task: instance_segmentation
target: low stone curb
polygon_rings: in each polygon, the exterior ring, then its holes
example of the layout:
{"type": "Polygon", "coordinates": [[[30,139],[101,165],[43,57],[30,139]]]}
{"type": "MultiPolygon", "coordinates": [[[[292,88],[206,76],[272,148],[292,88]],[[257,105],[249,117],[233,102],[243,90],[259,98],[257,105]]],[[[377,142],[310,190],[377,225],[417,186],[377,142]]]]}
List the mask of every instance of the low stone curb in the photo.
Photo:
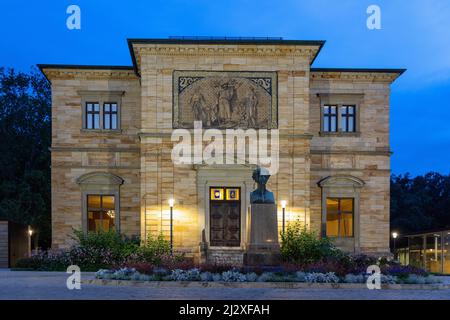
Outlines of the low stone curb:
{"type": "MultiPolygon", "coordinates": [[[[121,280],[97,279],[90,279],[88,280],[83,280],[82,283],[87,284],[117,286],[149,287],[154,288],[188,287],[189,288],[262,288],[285,289],[367,289],[366,284],[356,283],[314,283],[292,282],[227,282],[219,281],[215,282],[189,281],[143,281],[121,280]]],[[[380,289],[401,290],[441,290],[450,289],[450,284],[382,284],[380,289]]]]}

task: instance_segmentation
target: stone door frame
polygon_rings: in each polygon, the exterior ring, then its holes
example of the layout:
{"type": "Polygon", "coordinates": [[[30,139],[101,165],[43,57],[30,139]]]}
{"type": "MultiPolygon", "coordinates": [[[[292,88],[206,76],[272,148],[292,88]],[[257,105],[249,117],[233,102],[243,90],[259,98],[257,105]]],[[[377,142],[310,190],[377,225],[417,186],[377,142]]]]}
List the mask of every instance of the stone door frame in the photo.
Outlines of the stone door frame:
{"type": "Polygon", "coordinates": [[[217,250],[245,250],[247,243],[247,228],[248,212],[250,205],[250,193],[253,189],[254,183],[251,176],[254,166],[248,165],[200,165],[196,167],[197,173],[197,183],[199,226],[199,239],[205,240],[208,249],[217,250]],[[216,246],[210,247],[210,212],[209,193],[210,187],[240,187],[241,211],[241,219],[240,230],[241,242],[239,247],[218,247],[216,246]],[[203,238],[203,229],[204,231],[204,239],[203,238]]]}

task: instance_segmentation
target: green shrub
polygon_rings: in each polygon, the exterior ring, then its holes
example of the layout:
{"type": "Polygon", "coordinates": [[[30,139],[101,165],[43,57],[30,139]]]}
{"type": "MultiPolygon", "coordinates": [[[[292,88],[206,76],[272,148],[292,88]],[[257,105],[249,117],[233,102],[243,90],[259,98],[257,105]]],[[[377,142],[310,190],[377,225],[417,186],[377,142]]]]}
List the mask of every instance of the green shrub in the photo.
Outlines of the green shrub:
{"type": "MultiPolygon", "coordinates": [[[[126,237],[118,233],[113,230],[109,231],[100,230],[96,232],[85,232],[78,230],[74,230],[74,236],[72,237],[77,243],[71,250],[75,255],[79,255],[80,250],[83,253],[82,258],[89,257],[91,262],[103,264],[114,263],[119,264],[126,260],[131,255],[136,254],[140,251],[139,243],[139,239],[126,237]]],[[[83,261],[75,261],[79,264],[84,265],[83,261]]]]}
{"type": "Polygon", "coordinates": [[[287,226],[285,234],[281,234],[281,254],[284,260],[288,262],[295,263],[305,264],[317,262],[325,259],[332,258],[342,255],[342,252],[335,247],[328,238],[320,238],[317,233],[313,231],[309,231],[297,221],[287,226]]]}
{"type": "Polygon", "coordinates": [[[78,265],[82,271],[95,271],[132,263],[150,263],[154,265],[159,265],[163,263],[171,263],[178,262],[185,257],[178,255],[172,255],[170,251],[170,243],[164,239],[162,235],[154,236],[150,236],[145,243],[141,246],[138,238],[128,238],[114,231],[102,231],[85,233],[78,230],[74,230],[73,238],[77,243],[67,250],[50,251],[43,251],[33,255],[32,257],[19,260],[16,267],[18,269],[58,271],[65,271],[69,265],[78,265]]]}
{"type": "Polygon", "coordinates": [[[142,246],[140,251],[142,256],[142,261],[152,263],[156,265],[160,265],[165,258],[171,254],[170,242],[164,239],[163,233],[158,235],[159,236],[154,236],[150,234],[147,239],[143,246],[142,246]]]}

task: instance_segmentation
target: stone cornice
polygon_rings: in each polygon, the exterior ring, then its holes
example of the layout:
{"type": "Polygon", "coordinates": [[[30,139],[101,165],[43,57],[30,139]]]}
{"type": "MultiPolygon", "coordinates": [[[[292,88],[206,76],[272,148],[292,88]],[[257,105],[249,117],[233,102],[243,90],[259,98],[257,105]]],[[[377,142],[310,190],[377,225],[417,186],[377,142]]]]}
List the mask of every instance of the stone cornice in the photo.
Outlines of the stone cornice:
{"type": "Polygon", "coordinates": [[[328,81],[338,80],[351,81],[372,82],[376,82],[391,83],[397,79],[400,75],[400,73],[384,72],[374,72],[366,71],[368,72],[353,71],[355,72],[349,71],[340,72],[338,71],[310,71],[310,79],[313,81],[319,81],[323,80],[328,81]]]}
{"type": "Polygon", "coordinates": [[[263,57],[283,57],[287,56],[296,57],[306,57],[311,64],[320,49],[320,45],[300,45],[296,46],[278,45],[216,45],[213,44],[209,45],[204,44],[200,45],[186,45],[164,44],[133,44],[132,48],[135,61],[135,65],[138,72],[141,67],[141,58],[143,55],[160,56],[231,56],[246,57],[250,56],[263,57]]]}
{"type": "Polygon", "coordinates": [[[133,70],[126,70],[104,69],[105,70],[97,69],[79,69],[75,68],[71,69],[60,68],[62,69],[54,68],[42,68],[42,71],[47,78],[51,81],[57,79],[63,80],[78,79],[89,80],[93,79],[98,80],[136,80],[138,79],[136,75],[133,70]]]}
{"type": "Polygon", "coordinates": [[[388,149],[382,150],[359,150],[355,149],[341,150],[324,150],[311,148],[310,152],[311,154],[332,155],[347,155],[351,154],[358,155],[364,155],[391,156],[392,152],[388,149]]]}
{"type": "Polygon", "coordinates": [[[127,147],[129,148],[121,147],[79,147],[75,145],[76,146],[69,147],[71,146],[52,146],[52,147],[48,149],[52,152],[120,152],[135,153],[139,153],[141,148],[137,147],[127,147]]]}

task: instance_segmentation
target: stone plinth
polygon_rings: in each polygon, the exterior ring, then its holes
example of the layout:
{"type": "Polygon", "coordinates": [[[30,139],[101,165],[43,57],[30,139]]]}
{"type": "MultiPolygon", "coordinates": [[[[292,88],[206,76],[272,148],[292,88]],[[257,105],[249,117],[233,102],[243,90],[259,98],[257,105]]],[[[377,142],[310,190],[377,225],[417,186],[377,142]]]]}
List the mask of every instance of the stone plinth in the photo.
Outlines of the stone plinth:
{"type": "Polygon", "coordinates": [[[252,204],[251,209],[249,223],[248,244],[247,251],[244,255],[244,264],[249,265],[274,265],[280,263],[280,250],[278,240],[277,213],[277,208],[275,204],[252,204]]]}

